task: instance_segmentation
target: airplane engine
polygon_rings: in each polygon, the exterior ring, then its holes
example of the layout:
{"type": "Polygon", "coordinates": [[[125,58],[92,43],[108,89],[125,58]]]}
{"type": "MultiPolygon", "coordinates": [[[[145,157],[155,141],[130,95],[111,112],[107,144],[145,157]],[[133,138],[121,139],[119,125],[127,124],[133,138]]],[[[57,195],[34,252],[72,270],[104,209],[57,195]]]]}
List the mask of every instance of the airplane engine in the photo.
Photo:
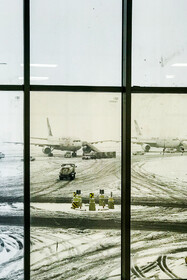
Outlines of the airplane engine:
{"type": "Polygon", "coordinates": [[[142,148],[145,152],[149,152],[149,151],[151,147],[149,144],[144,144],[143,143],[142,148]]]}
{"type": "Polygon", "coordinates": [[[185,148],[187,148],[187,141],[182,141],[182,146],[185,148]]]}
{"type": "Polygon", "coordinates": [[[51,148],[46,146],[46,147],[43,148],[42,151],[44,154],[51,154],[51,148]]]}
{"type": "Polygon", "coordinates": [[[184,152],[184,146],[187,147],[187,142],[185,141],[184,140],[183,145],[179,145],[177,149],[179,152],[184,152]],[[186,142],[186,143],[185,144],[185,142],[186,142]]]}

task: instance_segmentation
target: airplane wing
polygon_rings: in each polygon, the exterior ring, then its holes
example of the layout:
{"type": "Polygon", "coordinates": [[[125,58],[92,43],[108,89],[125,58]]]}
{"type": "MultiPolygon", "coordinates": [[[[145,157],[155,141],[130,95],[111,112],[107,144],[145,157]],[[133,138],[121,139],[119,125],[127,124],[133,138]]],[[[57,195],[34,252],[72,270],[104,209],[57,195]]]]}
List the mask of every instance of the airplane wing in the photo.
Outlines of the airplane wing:
{"type": "Polygon", "coordinates": [[[31,142],[30,141],[30,145],[32,145],[42,147],[47,146],[47,143],[31,142]]]}
{"type": "MultiPolygon", "coordinates": [[[[14,144],[24,144],[24,142],[12,141],[3,141],[3,143],[14,144]]],[[[43,140],[47,140],[47,138],[31,137],[30,138],[30,139],[34,139],[43,140]]],[[[31,142],[31,144],[32,144],[32,143],[31,142]]],[[[37,145],[37,144],[36,143],[36,145],[37,145]]],[[[46,145],[46,144],[45,143],[45,145],[46,145]]]]}
{"type": "Polygon", "coordinates": [[[120,140],[100,140],[98,141],[88,142],[88,143],[93,144],[102,143],[111,142],[118,143],[122,141],[120,140]]]}
{"type": "Polygon", "coordinates": [[[136,144],[141,144],[139,145],[147,144],[151,146],[152,146],[156,145],[157,141],[154,139],[145,139],[131,138],[131,143],[136,144]]]}
{"type": "Polygon", "coordinates": [[[55,144],[51,144],[50,142],[50,144],[46,142],[46,143],[37,142],[33,141],[35,142],[30,142],[30,145],[39,146],[39,147],[43,147],[47,146],[55,149],[56,148],[57,148],[61,145],[55,144]]]}
{"type": "Polygon", "coordinates": [[[34,139],[43,140],[48,140],[48,138],[44,138],[34,137],[30,137],[30,139],[34,139]]]}
{"type": "Polygon", "coordinates": [[[23,142],[19,142],[15,141],[16,142],[11,141],[13,142],[7,141],[3,141],[3,143],[12,144],[23,144],[21,145],[25,144],[23,142]]]}
{"type": "MultiPolygon", "coordinates": [[[[55,147],[59,147],[59,145],[51,144],[47,143],[35,142],[30,142],[30,145],[33,145],[42,147],[46,146],[55,147]]],[[[2,143],[15,144],[19,144],[24,145],[24,142],[9,142],[7,141],[2,143]]]]}
{"type": "MultiPolygon", "coordinates": [[[[24,142],[12,141],[3,141],[3,143],[12,144],[22,144],[23,146],[24,142]]],[[[31,143],[29,144],[38,145],[45,146],[48,144],[46,143],[44,144],[40,142],[36,143],[31,143]]],[[[47,138],[38,138],[32,137],[30,139],[47,140],[47,138]]],[[[50,146],[52,146],[51,144],[50,146]]]]}

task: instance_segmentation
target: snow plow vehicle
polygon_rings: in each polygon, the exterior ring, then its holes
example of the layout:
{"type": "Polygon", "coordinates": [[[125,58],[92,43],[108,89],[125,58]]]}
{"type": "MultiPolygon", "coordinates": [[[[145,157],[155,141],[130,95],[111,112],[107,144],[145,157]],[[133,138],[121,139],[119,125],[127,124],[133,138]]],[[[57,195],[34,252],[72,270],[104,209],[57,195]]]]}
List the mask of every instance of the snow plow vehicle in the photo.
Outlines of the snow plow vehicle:
{"type": "Polygon", "coordinates": [[[76,168],[75,164],[62,164],[61,167],[61,169],[59,173],[59,179],[62,180],[64,179],[69,180],[74,180],[75,178],[75,173],[76,175],[75,168],[76,168]]]}

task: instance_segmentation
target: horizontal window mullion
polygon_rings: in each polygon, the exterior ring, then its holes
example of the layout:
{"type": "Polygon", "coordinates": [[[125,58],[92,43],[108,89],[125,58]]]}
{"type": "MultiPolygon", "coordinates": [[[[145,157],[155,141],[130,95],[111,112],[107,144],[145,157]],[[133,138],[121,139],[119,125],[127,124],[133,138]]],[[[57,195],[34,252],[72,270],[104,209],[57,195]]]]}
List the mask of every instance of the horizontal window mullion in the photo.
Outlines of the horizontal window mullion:
{"type": "Polygon", "coordinates": [[[0,85],[0,91],[24,91],[24,86],[22,85],[0,85]]]}
{"type": "Polygon", "coordinates": [[[175,93],[173,94],[179,93],[183,94],[187,93],[187,87],[143,87],[133,86],[135,87],[131,87],[131,93],[146,93],[144,94],[149,93],[147,94],[156,93],[164,93],[162,94],[166,93],[170,94],[175,93]]]}
{"type": "Polygon", "coordinates": [[[122,91],[122,87],[100,86],[79,86],[73,85],[75,86],[63,85],[31,85],[30,87],[30,91],[58,91],[81,92],[91,91],[92,92],[120,92],[122,91]]]}

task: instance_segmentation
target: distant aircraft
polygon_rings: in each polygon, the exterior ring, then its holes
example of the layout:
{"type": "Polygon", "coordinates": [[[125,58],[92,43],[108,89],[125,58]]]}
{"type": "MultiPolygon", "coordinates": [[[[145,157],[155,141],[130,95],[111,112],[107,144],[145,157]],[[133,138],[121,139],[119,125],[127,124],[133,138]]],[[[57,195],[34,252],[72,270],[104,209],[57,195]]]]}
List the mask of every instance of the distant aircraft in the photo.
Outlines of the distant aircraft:
{"type": "Polygon", "coordinates": [[[52,151],[55,150],[68,151],[72,152],[72,157],[76,157],[77,155],[77,151],[82,148],[83,148],[83,152],[88,153],[92,151],[94,151],[98,152],[99,150],[94,146],[91,144],[97,143],[102,141],[94,142],[90,143],[85,141],[83,143],[80,139],[76,138],[65,137],[61,138],[54,137],[52,133],[51,127],[49,121],[48,117],[47,119],[48,134],[48,138],[32,137],[30,138],[33,139],[43,140],[47,141],[45,143],[37,142],[31,142],[32,145],[36,145],[44,148],[42,149],[43,153],[48,155],[49,156],[53,156],[53,155],[52,151]]]}
{"type": "Polygon", "coordinates": [[[132,137],[132,143],[139,144],[140,144],[142,148],[145,152],[149,152],[151,147],[154,147],[163,148],[163,153],[164,153],[166,149],[175,149],[180,152],[184,152],[184,148],[185,140],[181,140],[177,138],[143,138],[141,131],[136,120],[134,120],[137,137],[132,137]]]}
{"type": "MultiPolygon", "coordinates": [[[[76,157],[77,155],[77,151],[82,148],[83,152],[83,154],[87,154],[91,152],[91,151],[98,152],[102,152],[97,148],[92,144],[94,144],[108,142],[113,142],[117,143],[121,141],[119,140],[104,140],[91,142],[83,141],[77,138],[63,137],[62,138],[54,137],[52,133],[51,127],[49,121],[48,117],[47,120],[48,136],[47,138],[37,137],[31,137],[31,139],[39,140],[43,140],[43,142],[39,141],[33,141],[29,143],[32,145],[43,147],[42,151],[43,153],[48,155],[49,156],[53,156],[52,150],[58,150],[63,151],[72,152],[72,157],[76,157]]],[[[22,144],[25,144],[22,142],[7,142],[7,141],[3,143],[22,144]]]]}

